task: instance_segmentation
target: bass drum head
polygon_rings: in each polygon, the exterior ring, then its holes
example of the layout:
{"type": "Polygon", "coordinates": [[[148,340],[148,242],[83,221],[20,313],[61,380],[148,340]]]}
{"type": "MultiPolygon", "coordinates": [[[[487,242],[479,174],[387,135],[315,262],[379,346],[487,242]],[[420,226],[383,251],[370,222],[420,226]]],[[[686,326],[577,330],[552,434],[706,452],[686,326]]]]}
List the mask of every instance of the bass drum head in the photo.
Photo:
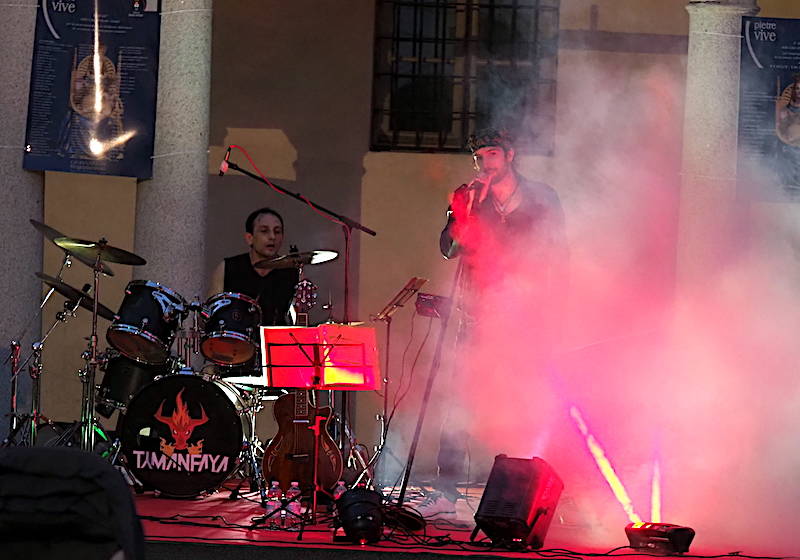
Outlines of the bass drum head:
{"type": "Polygon", "coordinates": [[[242,448],[243,434],[241,411],[243,406],[236,392],[227,383],[207,381],[193,375],[175,375],[162,378],[143,388],[132,398],[123,417],[119,431],[126,463],[133,475],[147,487],[151,487],[168,496],[189,497],[218,488],[235,468],[242,448]]]}

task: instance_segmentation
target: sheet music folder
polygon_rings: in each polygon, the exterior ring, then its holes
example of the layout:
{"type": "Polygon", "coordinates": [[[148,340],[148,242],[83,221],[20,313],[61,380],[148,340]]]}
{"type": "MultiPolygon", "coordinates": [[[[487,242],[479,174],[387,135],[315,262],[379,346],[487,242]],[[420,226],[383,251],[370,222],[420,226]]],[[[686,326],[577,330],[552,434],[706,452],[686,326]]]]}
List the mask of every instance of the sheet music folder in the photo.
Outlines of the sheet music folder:
{"type": "Polygon", "coordinates": [[[269,387],[292,388],[309,388],[343,390],[375,390],[380,387],[381,379],[378,362],[378,352],[374,328],[370,327],[335,324],[325,324],[314,327],[261,327],[262,384],[269,387]]]}

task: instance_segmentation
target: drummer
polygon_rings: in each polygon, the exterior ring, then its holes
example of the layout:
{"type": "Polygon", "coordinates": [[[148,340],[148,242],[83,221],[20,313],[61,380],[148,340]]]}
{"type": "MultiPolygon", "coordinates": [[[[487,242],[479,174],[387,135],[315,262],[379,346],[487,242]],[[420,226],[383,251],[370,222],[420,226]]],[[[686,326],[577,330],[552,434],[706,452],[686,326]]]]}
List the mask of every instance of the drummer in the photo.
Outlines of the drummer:
{"type": "Polygon", "coordinates": [[[282,216],[273,209],[265,207],[254,211],[246,218],[244,238],[249,248],[248,252],[226,258],[214,269],[209,288],[209,296],[222,292],[233,292],[246,295],[258,301],[262,314],[262,326],[287,325],[287,317],[294,294],[295,287],[299,280],[299,271],[295,268],[258,268],[254,266],[257,262],[273,259],[278,256],[284,237],[284,222],[282,216]]]}

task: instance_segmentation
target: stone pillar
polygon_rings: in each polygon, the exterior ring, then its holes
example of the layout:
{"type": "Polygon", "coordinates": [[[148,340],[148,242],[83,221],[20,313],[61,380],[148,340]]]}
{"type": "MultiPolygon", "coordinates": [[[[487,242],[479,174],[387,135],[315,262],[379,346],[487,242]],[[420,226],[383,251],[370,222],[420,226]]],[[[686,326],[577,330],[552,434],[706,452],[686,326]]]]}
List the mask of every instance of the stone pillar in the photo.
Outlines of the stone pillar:
{"type": "Polygon", "coordinates": [[[205,273],[205,249],[208,169],[207,154],[209,123],[211,34],[212,26],[212,0],[164,0],[162,13],[154,169],[152,180],[141,182],[138,187],[136,207],[135,252],[148,261],[146,266],[135,268],[134,277],[160,282],[177,291],[188,300],[195,296],[203,296],[206,284],[205,273]]]}
{"type": "Polygon", "coordinates": [[[683,140],[683,155],[677,257],[677,291],[691,290],[708,282],[709,276],[723,266],[736,240],[736,177],[741,16],[758,14],[757,0],[693,0],[686,5],[690,16],[689,44],[683,140]]]}
{"type": "MultiPolygon", "coordinates": [[[[26,324],[36,314],[42,284],[32,275],[42,267],[42,237],[28,222],[29,218],[42,220],[43,179],[40,173],[24,171],[22,167],[32,54],[38,0],[15,0],[3,6],[0,18],[0,49],[5,53],[0,60],[0,232],[2,236],[3,262],[0,278],[0,365],[0,407],[0,433],[6,434],[7,422],[3,415],[9,411],[9,388],[8,365],[3,363],[9,352],[8,344],[11,339],[20,335],[26,324]]],[[[40,321],[32,320],[23,341],[22,353],[27,355],[30,342],[40,337],[40,321]]],[[[28,402],[28,376],[20,377],[20,406],[28,402]]]]}

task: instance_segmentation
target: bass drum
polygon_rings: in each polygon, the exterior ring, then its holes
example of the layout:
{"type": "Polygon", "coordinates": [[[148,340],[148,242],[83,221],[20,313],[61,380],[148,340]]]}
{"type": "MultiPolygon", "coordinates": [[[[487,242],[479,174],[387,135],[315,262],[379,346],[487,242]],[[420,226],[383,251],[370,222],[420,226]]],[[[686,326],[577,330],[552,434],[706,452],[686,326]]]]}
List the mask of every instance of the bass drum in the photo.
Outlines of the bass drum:
{"type": "Polygon", "coordinates": [[[147,488],[152,488],[167,496],[190,497],[219,488],[237,466],[244,438],[249,438],[249,425],[244,418],[245,403],[234,387],[222,381],[209,381],[194,375],[175,375],[159,379],[142,389],[132,398],[122,419],[119,430],[123,453],[129,470],[147,488]]]}

